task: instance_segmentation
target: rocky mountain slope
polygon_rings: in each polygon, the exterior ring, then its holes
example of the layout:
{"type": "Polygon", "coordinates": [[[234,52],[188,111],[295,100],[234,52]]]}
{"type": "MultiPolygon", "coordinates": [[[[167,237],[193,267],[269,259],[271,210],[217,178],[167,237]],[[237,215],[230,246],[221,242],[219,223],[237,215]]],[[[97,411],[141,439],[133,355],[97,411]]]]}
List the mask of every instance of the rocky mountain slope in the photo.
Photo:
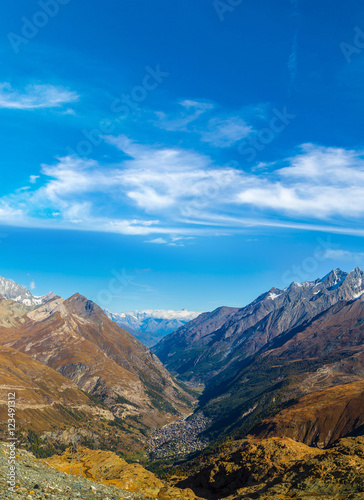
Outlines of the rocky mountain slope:
{"type": "Polygon", "coordinates": [[[13,349],[5,347],[0,347],[0,433],[1,439],[9,438],[8,425],[8,393],[15,394],[15,413],[17,445],[33,450],[38,456],[45,456],[65,447],[76,437],[84,444],[94,444],[95,440],[103,446],[110,449],[115,449],[126,456],[130,456],[143,449],[142,435],[138,436],[135,430],[120,426],[117,419],[106,405],[79,389],[77,385],[56,371],[25,354],[13,349]]]}
{"type": "Polygon", "coordinates": [[[50,431],[60,424],[70,426],[76,425],[83,420],[88,421],[90,428],[94,428],[101,417],[113,422],[114,417],[110,411],[92,401],[87,395],[78,389],[77,385],[56,371],[39,362],[27,355],[8,347],[0,347],[0,427],[2,435],[6,436],[8,413],[8,392],[15,393],[17,429],[20,430],[27,422],[32,423],[32,430],[45,432],[50,431]]]}
{"type": "Polygon", "coordinates": [[[204,458],[198,466],[200,470],[194,475],[181,481],[175,480],[177,486],[192,488],[195,493],[209,500],[225,499],[230,500],[257,499],[261,500],[296,499],[315,500],[319,499],[332,500],[337,499],[362,500],[364,489],[364,437],[340,439],[332,448],[325,451],[310,447],[286,438],[276,438],[260,440],[250,439],[226,443],[219,451],[204,458]]]}
{"type": "Polygon", "coordinates": [[[28,289],[18,284],[11,280],[1,277],[0,278],[0,295],[6,299],[21,303],[28,307],[37,306],[45,303],[56,296],[51,292],[43,296],[39,297],[34,296],[28,289]]]}
{"type": "MultiPolygon", "coordinates": [[[[315,398],[325,424],[318,435],[320,441],[329,442],[330,432],[338,438],[346,435],[344,431],[340,434],[335,433],[335,426],[329,425],[332,406],[328,405],[323,389],[333,388],[331,395],[332,402],[339,397],[341,389],[345,395],[345,384],[358,383],[351,397],[356,398],[355,390],[362,388],[361,382],[364,377],[364,302],[360,298],[349,302],[339,302],[304,325],[289,330],[271,340],[253,357],[247,360],[233,371],[211,381],[201,398],[200,405],[207,416],[213,419],[213,424],[210,429],[213,435],[232,432],[244,433],[251,432],[263,420],[278,413],[285,408],[297,404],[299,398],[312,393],[311,403],[315,398]]],[[[356,403],[351,404],[346,400],[350,412],[347,416],[360,427],[360,406],[356,403]]],[[[308,442],[303,435],[296,434],[295,438],[308,442]]],[[[308,422],[313,415],[309,411],[306,415],[308,422]]],[[[287,425],[287,436],[292,436],[287,425]]],[[[351,393],[347,385],[347,394],[351,393]]]]}
{"type": "Polygon", "coordinates": [[[188,322],[197,317],[200,313],[185,310],[177,311],[154,310],[140,311],[119,314],[104,310],[108,317],[114,321],[122,328],[126,330],[148,347],[152,347],[168,334],[173,332],[188,322]]]}
{"type": "Polygon", "coordinates": [[[364,292],[364,272],[357,268],[350,273],[336,269],[323,278],[302,283],[293,283],[284,290],[273,288],[242,309],[220,308],[210,313],[205,313],[160,341],[153,350],[169,370],[185,380],[199,383],[208,382],[215,377],[233,370],[248,358],[253,356],[269,342],[284,332],[304,324],[339,301],[349,301],[360,297],[364,292]]]}
{"type": "Polygon", "coordinates": [[[164,483],[138,464],[128,464],[113,453],[99,450],[91,450],[83,447],[79,447],[79,460],[75,458],[71,472],[72,453],[69,449],[62,455],[57,455],[46,460],[38,460],[29,452],[21,449],[17,450],[17,468],[14,492],[8,490],[7,480],[8,464],[8,456],[7,444],[0,442],[0,492],[1,498],[9,498],[43,500],[47,499],[58,500],[72,500],[76,498],[82,498],[90,500],[121,500],[125,499],[134,500],[151,500],[155,499],[166,500],[199,500],[190,489],[182,490],[164,483]]]}
{"type": "Polygon", "coordinates": [[[320,448],[324,448],[336,442],[340,437],[364,432],[364,379],[360,381],[336,386],[304,396],[295,403],[269,419],[263,420],[261,424],[253,430],[254,435],[259,438],[276,437],[288,437],[311,446],[316,446],[320,448]]]}
{"type": "MultiPolygon", "coordinates": [[[[12,317],[14,302],[3,300],[3,325],[0,329],[0,345],[25,354],[30,363],[39,362],[34,368],[34,377],[43,382],[43,374],[38,370],[45,365],[54,373],[73,382],[73,387],[86,392],[103,404],[124,437],[118,445],[123,447],[123,452],[139,451],[143,446],[147,429],[154,428],[174,420],[177,416],[190,413],[194,397],[173,379],[157,358],[151,352],[129,333],[121,329],[103,313],[99,306],[77,294],[67,300],[55,298],[21,316],[12,317]],[[9,314],[5,314],[7,305],[9,314]],[[5,318],[14,318],[10,322],[5,318]],[[134,439],[130,440],[130,435],[134,435],[134,439]]],[[[55,425],[53,435],[47,435],[47,439],[67,441],[67,433],[63,432],[70,423],[67,419],[60,419],[60,425],[55,425]]],[[[26,421],[19,421],[24,429],[27,425],[34,430],[37,423],[36,413],[30,412],[32,416],[26,425],[26,421]]],[[[42,382],[45,394],[41,391],[42,397],[49,396],[42,382]]],[[[14,377],[13,385],[17,385],[14,377]]]]}
{"type": "Polygon", "coordinates": [[[11,326],[15,326],[19,324],[19,322],[24,322],[25,320],[23,318],[28,311],[29,313],[29,307],[28,307],[21,303],[6,299],[0,296],[0,326],[10,327],[11,326]]]}

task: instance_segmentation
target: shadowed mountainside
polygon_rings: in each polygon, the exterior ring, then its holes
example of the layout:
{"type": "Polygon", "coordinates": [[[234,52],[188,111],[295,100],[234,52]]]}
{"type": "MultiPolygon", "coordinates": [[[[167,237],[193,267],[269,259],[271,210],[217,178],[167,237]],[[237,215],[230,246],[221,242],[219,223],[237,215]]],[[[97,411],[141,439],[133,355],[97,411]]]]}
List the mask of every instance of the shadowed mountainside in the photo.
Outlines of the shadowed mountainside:
{"type": "MultiPolygon", "coordinates": [[[[261,421],[274,415],[287,407],[297,404],[298,399],[308,394],[312,394],[312,399],[321,400],[323,389],[333,388],[332,393],[333,399],[336,386],[339,393],[343,384],[358,383],[357,388],[361,387],[360,382],[364,377],[364,302],[359,299],[349,302],[339,302],[305,325],[283,333],[270,342],[255,356],[247,360],[241,369],[237,369],[230,377],[226,376],[208,386],[200,400],[200,406],[213,423],[207,431],[215,437],[222,433],[239,433],[244,434],[252,431],[261,421]]],[[[326,443],[333,430],[326,419],[326,424],[316,438],[321,442],[326,443]]],[[[353,430],[360,425],[360,411],[358,405],[353,404],[352,408],[353,430]]],[[[321,404],[322,418],[330,414],[331,408],[325,404],[321,404]]],[[[346,435],[341,433],[336,438],[346,435]]],[[[292,436],[288,433],[283,435],[292,436]]]]}
{"type": "Polygon", "coordinates": [[[303,325],[338,302],[356,299],[364,292],[364,272],[357,268],[349,274],[338,269],[334,270],[322,279],[300,283],[293,283],[284,290],[273,288],[242,309],[220,308],[210,313],[205,313],[165,338],[152,349],[171,372],[176,374],[184,380],[199,383],[208,383],[215,378],[227,375],[248,358],[255,355],[269,342],[284,332],[303,325]]]}

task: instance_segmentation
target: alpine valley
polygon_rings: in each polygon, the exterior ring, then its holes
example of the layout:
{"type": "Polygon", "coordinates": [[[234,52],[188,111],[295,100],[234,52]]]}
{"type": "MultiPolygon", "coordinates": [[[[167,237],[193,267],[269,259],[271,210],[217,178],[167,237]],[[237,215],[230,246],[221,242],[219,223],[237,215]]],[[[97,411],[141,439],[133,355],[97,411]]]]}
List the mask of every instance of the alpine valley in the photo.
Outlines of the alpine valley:
{"type": "MultiPolygon", "coordinates": [[[[243,308],[222,307],[199,315],[182,311],[179,319],[168,317],[166,310],[154,317],[150,311],[121,316],[105,311],[78,293],[65,300],[52,293],[35,298],[30,291],[4,278],[0,278],[0,403],[1,439],[7,439],[8,392],[16,392],[17,432],[18,446],[34,453],[22,452],[20,467],[28,471],[18,488],[19,498],[53,498],[45,495],[45,489],[29,493],[32,470],[43,471],[37,485],[49,480],[46,466],[52,467],[53,480],[67,489],[66,479],[73,456],[69,443],[78,440],[82,473],[93,485],[93,491],[112,486],[118,494],[106,491],[109,498],[208,499],[306,499],[364,499],[364,272],[357,268],[348,273],[336,268],[323,278],[292,284],[284,289],[273,288],[243,308]],[[150,349],[131,334],[136,331],[155,335],[162,321],[179,321],[170,326],[172,331],[150,349]]],[[[80,487],[91,488],[79,478],[80,487]]]]}

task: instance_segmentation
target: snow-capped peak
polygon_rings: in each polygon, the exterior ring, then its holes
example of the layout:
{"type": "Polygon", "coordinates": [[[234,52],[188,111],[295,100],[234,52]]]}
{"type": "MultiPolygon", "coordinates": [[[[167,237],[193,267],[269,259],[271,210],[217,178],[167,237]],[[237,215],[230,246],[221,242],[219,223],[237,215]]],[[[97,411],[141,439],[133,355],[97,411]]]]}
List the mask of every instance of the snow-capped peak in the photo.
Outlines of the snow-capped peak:
{"type": "Polygon", "coordinates": [[[269,292],[260,296],[257,301],[268,299],[273,301],[280,297],[282,301],[287,296],[293,297],[298,294],[303,300],[308,300],[320,293],[333,293],[337,290],[342,298],[342,300],[354,300],[362,296],[364,291],[364,272],[358,267],[349,273],[337,268],[333,270],[322,278],[319,278],[314,281],[305,281],[300,283],[295,281],[282,290],[273,287],[269,292]]]}
{"type": "Polygon", "coordinates": [[[106,315],[118,324],[122,328],[132,332],[140,340],[147,345],[151,346],[167,334],[176,330],[188,322],[200,315],[202,313],[190,311],[184,309],[179,311],[169,310],[150,310],[115,313],[105,310],[106,315]],[[137,334],[147,334],[147,337],[142,335],[137,334]],[[152,336],[154,338],[148,338],[152,336]]]}
{"type": "Polygon", "coordinates": [[[35,296],[26,288],[22,286],[11,280],[1,277],[0,278],[0,295],[8,300],[12,300],[16,302],[21,303],[29,307],[44,304],[56,296],[51,292],[43,296],[35,296]]]}
{"type": "Polygon", "coordinates": [[[201,313],[199,312],[189,311],[186,309],[176,311],[174,310],[149,310],[128,312],[120,313],[119,316],[124,318],[128,316],[132,316],[137,319],[141,319],[142,320],[147,318],[162,319],[171,320],[176,319],[189,321],[197,317],[201,313]]]}

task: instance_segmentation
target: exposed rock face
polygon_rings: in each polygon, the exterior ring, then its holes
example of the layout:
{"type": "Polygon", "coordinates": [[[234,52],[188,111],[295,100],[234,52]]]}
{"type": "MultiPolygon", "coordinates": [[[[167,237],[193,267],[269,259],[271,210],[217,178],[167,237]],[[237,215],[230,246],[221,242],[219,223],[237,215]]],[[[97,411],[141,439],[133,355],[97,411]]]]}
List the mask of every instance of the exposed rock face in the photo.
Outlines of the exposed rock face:
{"type": "Polygon", "coordinates": [[[40,297],[36,297],[26,288],[19,285],[13,281],[2,277],[0,277],[0,295],[6,299],[21,303],[29,307],[41,305],[54,298],[55,296],[52,292],[40,297]]]}
{"type": "MultiPolygon", "coordinates": [[[[201,369],[199,369],[200,355],[203,359],[205,349],[208,349],[213,339],[213,334],[221,328],[235,316],[239,310],[238,308],[221,307],[210,313],[203,313],[199,316],[174,332],[168,335],[151,349],[171,371],[177,373],[185,379],[200,382],[205,380],[204,373],[199,376],[201,369]]],[[[211,370],[215,370],[212,363],[208,363],[211,370]]],[[[206,374],[207,378],[211,375],[206,374]]]]}
{"type": "Polygon", "coordinates": [[[364,292],[364,272],[357,268],[349,274],[338,269],[333,271],[322,279],[300,283],[293,283],[284,290],[273,288],[242,309],[221,308],[211,313],[205,313],[162,340],[153,350],[171,372],[179,374],[185,380],[208,382],[215,377],[233,370],[249,357],[254,355],[268,343],[283,332],[302,325],[340,301],[349,301],[360,297],[364,292]]]}
{"type": "Polygon", "coordinates": [[[364,437],[341,439],[335,447],[324,451],[287,439],[276,438],[260,440],[252,439],[228,443],[217,453],[208,457],[198,473],[187,479],[177,482],[178,487],[190,487],[199,495],[210,500],[224,499],[237,500],[245,498],[266,500],[291,499],[313,499],[321,498],[328,500],[341,498],[358,500],[363,498],[364,484],[363,470],[364,464],[364,437]]]}
{"type": "Polygon", "coordinates": [[[15,302],[11,300],[7,300],[0,296],[0,326],[10,327],[15,326],[19,324],[19,322],[25,322],[24,315],[28,312],[29,308],[23,304],[15,302]]]}

